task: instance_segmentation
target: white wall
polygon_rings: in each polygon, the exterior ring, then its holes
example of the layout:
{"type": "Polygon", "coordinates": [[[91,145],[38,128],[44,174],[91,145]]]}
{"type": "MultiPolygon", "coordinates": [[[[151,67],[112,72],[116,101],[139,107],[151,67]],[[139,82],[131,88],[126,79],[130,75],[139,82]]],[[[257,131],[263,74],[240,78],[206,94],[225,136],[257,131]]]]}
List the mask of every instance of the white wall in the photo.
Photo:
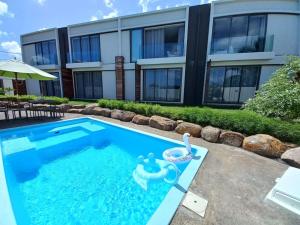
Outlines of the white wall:
{"type": "Polygon", "coordinates": [[[31,95],[35,95],[39,96],[41,95],[39,81],[35,80],[26,80],[26,82],[27,94],[31,95]]]}
{"type": "Polygon", "coordinates": [[[122,57],[123,55],[125,59],[125,63],[130,63],[130,31],[122,31],[121,37],[122,37],[121,47],[122,47],[121,51],[122,53],[122,57]]]}
{"type": "Polygon", "coordinates": [[[267,35],[274,35],[274,43],[273,50],[277,56],[284,55],[297,55],[300,43],[299,39],[300,35],[300,30],[298,29],[299,25],[299,19],[300,15],[293,15],[273,14],[269,14],[268,17],[267,31],[267,35]]]}
{"type": "Polygon", "coordinates": [[[101,57],[101,62],[105,64],[111,64],[115,63],[115,56],[119,55],[118,54],[118,33],[116,32],[112,32],[114,33],[110,33],[102,34],[100,35],[100,39],[101,57]]]}
{"type": "Polygon", "coordinates": [[[22,46],[23,57],[23,61],[26,63],[31,64],[33,63],[33,60],[36,54],[35,51],[35,45],[33,44],[29,44],[31,45],[26,45],[22,46]]]}
{"type": "Polygon", "coordinates": [[[57,29],[53,28],[55,29],[51,29],[39,31],[22,35],[21,38],[21,42],[22,46],[24,44],[31,43],[48,40],[57,39],[57,29]]]}
{"type": "Polygon", "coordinates": [[[135,100],[135,71],[133,70],[126,70],[125,73],[125,99],[128,100],[135,100]]]}
{"type": "Polygon", "coordinates": [[[186,13],[186,8],[184,7],[176,7],[178,8],[174,8],[165,10],[159,10],[151,12],[133,15],[121,17],[121,25],[122,29],[134,28],[136,27],[151,26],[160,24],[164,24],[176,22],[185,21],[186,13]]]}
{"type": "Polygon", "coordinates": [[[231,14],[236,14],[248,12],[267,11],[292,11],[299,10],[299,4],[298,0],[233,0],[231,1],[216,1],[214,4],[214,14],[216,15],[231,14]]]}
{"type": "Polygon", "coordinates": [[[78,36],[87,34],[98,33],[108,32],[112,31],[116,31],[118,28],[118,23],[117,18],[112,18],[114,19],[103,20],[90,22],[86,23],[82,23],[69,26],[68,27],[68,32],[70,37],[74,36],[78,36]]]}
{"type": "Polygon", "coordinates": [[[261,73],[260,77],[259,86],[260,86],[268,81],[272,76],[275,71],[281,67],[279,66],[262,66],[261,69],[261,73]]]}
{"type": "Polygon", "coordinates": [[[112,99],[116,99],[116,82],[115,71],[102,71],[103,90],[103,98],[112,99]]]}

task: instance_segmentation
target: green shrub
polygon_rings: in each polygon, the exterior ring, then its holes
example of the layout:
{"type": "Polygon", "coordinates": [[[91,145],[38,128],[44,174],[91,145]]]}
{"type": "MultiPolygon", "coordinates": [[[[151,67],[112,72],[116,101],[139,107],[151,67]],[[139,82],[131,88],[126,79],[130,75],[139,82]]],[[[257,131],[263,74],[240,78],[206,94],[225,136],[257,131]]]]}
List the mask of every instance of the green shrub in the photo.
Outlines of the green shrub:
{"type": "Polygon", "coordinates": [[[64,98],[53,96],[43,96],[45,97],[40,98],[45,100],[50,102],[49,103],[49,104],[56,105],[64,104],[69,102],[69,99],[68,98],[64,98]]]}
{"type": "Polygon", "coordinates": [[[290,120],[300,118],[300,58],[292,57],[287,64],[282,67],[276,71],[270,80],[259,90],[254,98],[247,101],[245,108],[247,109],[268,117],[275,117],[283,119],[290,120]]]}
{"type": "Polygon", "coordinates": [[[15,95],[1,95],[0,97],[0,101],[9,101],[16,102],[20,102],[24,101],[22,102],[33,100],[35,100],[37,97],[33,95],[17,95],[19,96],[15,95]]]}
{"type": "Polygon", "coordinates": [[[68,103],[69,99],[68,98],[64,98],[53,96],[48,96],[40,97],[32,95],[0,95],[0,101],[4,101],[21,102],[26,102],[34,100],[43,99],[47,101],[49,101],[50,104],[57,105],[65,103],[68,103]]]}
{"type": "Polygon", "coordinates": [[[102,99],[98,101],[99,107],[104,107],[112,109],[118,109],[130,111],[147,116],[158,115],[170,118],[176,120],[183,120],[189,122],[198,124],[202,126],[210,125],[225,129],[231,130],[243,133],[247,135],[251,135],[261,133],[269,134],[278,138],[283,141],[291,142],[300,144],[300,123],[283,121],[278,119],[267,118],[252,111],[244,110],[215,109],[206,107],[185,107],[163,106],[152,104],[129,102],[131,101],[108,100],[102,99]]]}

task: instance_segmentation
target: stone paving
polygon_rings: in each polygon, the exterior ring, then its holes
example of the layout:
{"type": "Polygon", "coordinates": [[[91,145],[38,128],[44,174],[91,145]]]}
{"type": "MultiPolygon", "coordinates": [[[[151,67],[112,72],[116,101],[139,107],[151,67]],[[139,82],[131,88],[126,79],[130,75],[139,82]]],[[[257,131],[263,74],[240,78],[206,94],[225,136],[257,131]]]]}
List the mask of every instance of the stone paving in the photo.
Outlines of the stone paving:
{"type": "MultiPolygon", "coordinates": [[[[242,149],[221,144],[216,144],[207,142],[199,138],[191,138],[191,143],[200,146],[206,147],[209,151],[203,163],[191,185],[189,190],[198,195],[208,200],[205,218],[201,217],[182,206],[179,207],[171,223],[173,225],[257,225],[295,225],[300,224],[300,216],[290,212],[273,203],[265,201],[265,197],[275,183],[275,179],[281,176],[288,167],[286,164],[260,156],[242,149]]],[[[105,117],[95,116],[100,119],[151,133],[178,140],[181,140],[181,135],[174,132],[163,131],[147,126],[138,125],[105,117]]],[[[32,119],[26,120],[4,121],[0,114],[0,129],[52,121],[43,119],[43,120],[32,119]]],[[[67,113],[63,119],[82,117],[83,115],[67,113]]]]}

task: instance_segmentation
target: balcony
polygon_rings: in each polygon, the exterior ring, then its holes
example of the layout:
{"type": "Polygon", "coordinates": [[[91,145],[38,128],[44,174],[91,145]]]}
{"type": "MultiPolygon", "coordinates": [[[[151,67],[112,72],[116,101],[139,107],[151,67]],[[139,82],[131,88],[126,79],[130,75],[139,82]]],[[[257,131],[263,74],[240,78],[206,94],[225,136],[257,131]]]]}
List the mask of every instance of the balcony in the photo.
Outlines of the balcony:
{"type": "Polygon", "coordinates": [[[58,64],[57,57],[56,55],[52,57],[33,56],[32,56],[29,63],[29,64],[34,66],[42,70],[47,70],[58,69],[61,67],[58,64]]]}
{"type": "Polygon", "coordinates": [[[222,61],[233,61],[256,60],[269,60],[274,59],[275,55],[273,50],[274,42],[274,35],[269,35],[265,37],[254,36],[250,36],[234,37],[229,39],[225,38],[215,40],[212,44],[211,54],[208,56],[208,60],[215,61],[215,62],[222,61]]]}

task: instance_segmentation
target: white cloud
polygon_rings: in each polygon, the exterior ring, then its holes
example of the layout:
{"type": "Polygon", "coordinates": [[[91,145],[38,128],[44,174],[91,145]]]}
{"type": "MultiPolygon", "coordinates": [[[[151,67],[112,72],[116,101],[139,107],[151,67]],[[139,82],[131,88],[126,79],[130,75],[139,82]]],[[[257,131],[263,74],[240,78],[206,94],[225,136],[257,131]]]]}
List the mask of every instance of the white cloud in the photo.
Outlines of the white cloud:
{"type": "Polygon", "coordinates": [[[90,21],[94,21],[98,20],[98,17],[96,16],[91,16],[90,21]]]}
{"type": "Polygon", "coordinates": [[[161,10],[161,6],[159,5],[157,5],[156,8],[156,10],[161,10]]]}
{"type": "Polygon", "coordinates": [[[107,15],[103,15],[103,19],[106,19],[116,17],[118,16],[118,10],[116,9],[112,9],[114,10],[107,15]]]}
{"type": "Polygon", "coordinates": [[[104,0],[104,3],[106,7],[111,8],[113,7],[113,1],[115,0],[104,0]]]}
{"type": "Polygon", "coordinates": [[[103,15],[105,14],[100,10],[98,10],[96,15],[91,16],[90,21],[93,21],[98,20],[104,18],[102,19],[114,18],[112,17],[117,17],[119,14],[118,10],[114,7],[114,0],[103,0],[104,3],[106,7],[110,9],[111,10],[107,15],[103,15]]]}
{"type": "Polygon", "coordinates": [[[35,0],[39,5],[43,6],[45,4],[46,0],[35,0]]]}
{"type": "Polygon", "coordinates": [[[8,13],[8,7],[7,3],[0,1],[0,15],[6,15],[4,14],[8,13]]]}
{"type": "Polygon", "coordinates": [[[142,12],[147,12],[148,10],[148,6],[150,2],[150,0],[139,0],[139,3],[138,3],[142,8],[142,12]]]}
{"type": "Polygon", "coordinates": [[[0,1],[0,15],[5,15],[13,18],[15,16],[14,13],[10,12],[9,12],[7,3],[6,3],[2,1],[0,1]]]}
{"type": "Polygon", "coordinates": [[[9,34],[7,32],[3,31],[0,30],[0,36],[7,36],[9,34]]]}
{"type": "Polygon", "coordinates": [[[2,49],[9,53],[10,55],[19,59],[21,58],[21,48],[18,42],[14,41],[5,41],[7,42],[2,42],[1,45],[2,49]]]}

